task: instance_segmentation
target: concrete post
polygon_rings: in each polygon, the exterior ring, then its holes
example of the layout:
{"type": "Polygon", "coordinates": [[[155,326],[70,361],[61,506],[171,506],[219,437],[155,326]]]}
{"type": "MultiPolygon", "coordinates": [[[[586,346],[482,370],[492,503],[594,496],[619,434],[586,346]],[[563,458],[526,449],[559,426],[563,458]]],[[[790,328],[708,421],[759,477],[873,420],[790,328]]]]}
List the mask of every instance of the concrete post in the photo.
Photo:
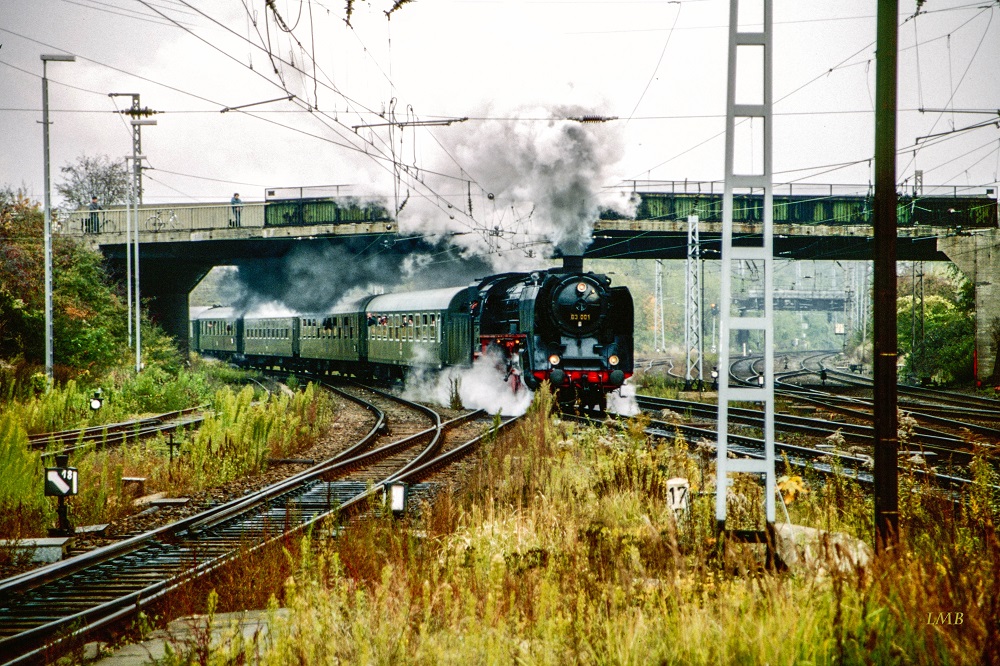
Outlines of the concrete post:
{"type": "Polygon", "coordinates": [[[993,321],[1000,316],[1000,291],[995,284],[996,276],[1000,275],[1000,230],[996,229],[975,230],[969,235],[944,237],[937,240],[937,248],[946,255],[973,284],[975,291],[976,351],[977,361],[976,379],[986,382],[1000,378],[995,375],[997,355],[993,340],[993,321]]]}

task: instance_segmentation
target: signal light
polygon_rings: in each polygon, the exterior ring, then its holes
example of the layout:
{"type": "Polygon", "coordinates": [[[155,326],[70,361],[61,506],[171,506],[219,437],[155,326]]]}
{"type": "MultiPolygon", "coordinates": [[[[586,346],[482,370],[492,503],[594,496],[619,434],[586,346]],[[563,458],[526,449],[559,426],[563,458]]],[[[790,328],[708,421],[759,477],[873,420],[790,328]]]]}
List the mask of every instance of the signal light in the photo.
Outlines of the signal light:
{"type": "Polygon", "coordinates": [[[553,355],[550,355],[548,361],[549,359],[550,364],[554,366],[558,365],[561,361],[561,360],[560,356],[556,354],[552,354],[553,355]]]}
{"type": "Polygon", "coordinates": [[[608,361],[609,365],[613,366],[617,366],[619,364],[620,360],[618,356],[616,355],[611,355],[608,359],[608,361]]]}

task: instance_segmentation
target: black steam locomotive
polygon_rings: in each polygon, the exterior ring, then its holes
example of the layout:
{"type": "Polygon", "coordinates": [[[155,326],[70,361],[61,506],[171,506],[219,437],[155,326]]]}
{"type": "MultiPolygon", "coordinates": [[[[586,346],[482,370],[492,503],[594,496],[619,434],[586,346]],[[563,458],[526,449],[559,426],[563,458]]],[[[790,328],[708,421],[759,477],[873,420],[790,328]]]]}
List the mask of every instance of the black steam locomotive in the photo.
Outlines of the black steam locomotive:
{"type": "Polygon", "coordinates": [[[502,367],[510,384],[536,388],[547,379],[563,400],[579,401],[582,405],[604,407],[608,393],[618,389],[633,372],[633,302],[627,287],[612,287],[608,276],[568,268],[526,273],[506,273],[485,278],[469,286],[369,296],[349,306],[322,313],[274,317],[244,318],[223,307],[203,312],[192,324],[192,349],[249,366],[328,372],[387,379],[402,378],[410,368],[441,369],[452,366],[469,367],[478,357],[487,356],[502,367]]]}

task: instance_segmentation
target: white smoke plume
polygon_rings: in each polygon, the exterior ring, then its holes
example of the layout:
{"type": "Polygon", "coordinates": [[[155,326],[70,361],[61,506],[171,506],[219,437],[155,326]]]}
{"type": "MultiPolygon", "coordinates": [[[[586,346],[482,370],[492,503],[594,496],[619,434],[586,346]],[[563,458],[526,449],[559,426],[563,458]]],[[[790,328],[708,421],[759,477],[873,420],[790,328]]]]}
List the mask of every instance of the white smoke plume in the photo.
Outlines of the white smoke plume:
{"type": "MultiPolygon", "coordinates": [[[[495,265],[510,271],[512,255],[503,256],[502,250],[513,244],[532,250],[537,257],[551,257],[555,250],[567,255],[580,255],[592,241],[593,229],[602,209],[611,209],[625,215],[634,214],[635,203],[629,196],[606,189],[607,184],[619,181],[613,171],[624,155],[624,140],[618,124],[586,123],[572,118],[595,117],[593,111],[581,107],[543,108],[533,107],[508,112],[488,109],[480,114],[488,119],[453,126],[439,136],[454,160],[471,176],[472,184],[468,203],[462,196],[414,203],[400,212],[399,223],[403,232],[443,235],[459,233],[452,241],[472,251],[492,253],[495,265]],[[508,241],[507,245],[494,240],[501,235],[508,241]],[[479,195],[485,192],[487,197],[485,205],[479,195]]],[[[442,184],[434,189],[454,190],[454,183],[442,184]]],[[[441,171],[454,171],[454,163],[440,166],[441,171]]],[[[523,250],[513,252],[523,256],[532,252],[523,250]]]]}
{"type": "Polygon", "coordinates": [[[608,394],[607,405],[607,412],[614,413],[624,416],[633,416],[639,413],[640,410],[637,403],[635,387],[627,381],[619,390],[608,394]]]}
{"type": "Polygon", "coordinates": [[[452,388],[456,382],[463,407],[467,409],[482,409],[491,414],[495,414],[499,411],[505,416],[518,416],[525,413],[532,401],[533,393],[522,385],[516,392],[507,381],[503,358],[489,351],[474,361],[472,368],[451,367],[439,372],[422,372],[415,370],[408,375],[402,396],[408,399],[435,403],[445,407],[450,406],[452,388]]]}

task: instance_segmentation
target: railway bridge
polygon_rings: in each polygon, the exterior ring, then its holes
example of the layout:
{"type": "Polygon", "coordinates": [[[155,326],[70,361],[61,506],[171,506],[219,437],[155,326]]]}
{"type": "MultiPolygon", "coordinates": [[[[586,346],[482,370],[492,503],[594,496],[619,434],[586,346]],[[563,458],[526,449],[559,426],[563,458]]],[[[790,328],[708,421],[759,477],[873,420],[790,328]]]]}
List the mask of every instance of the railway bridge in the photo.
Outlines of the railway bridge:
{"type": "MultiPolygon", "coordinates": [[[[422,238],[400,235],[395,219],[381,207],[327,199],[243,203],[238,221],[230,204],[188,205],[158,204],[141,206],[138,214],[142,295],[151,299],[152,315],[185,345],[188,333],[188,294],[212,267],[281,258],[297,247],[338,245],[359,256],[375,252],[407,253],[422,244],[422,238]]],[[[974,283],[976,291],[978,372],[981,379],[992,375],[995,356],[992,334],[993,321],[1000,316],[1000,291],[993,288],[1000,275],[1000,233],[995,190],[969,195],[956,191],[935,195],[901,195],[899,199],[897,258],[902,261],[952,261],[974,283]]],[[[620,189],[638,201],[634,218],[605,212],[595,223],[593,242],[584,255],[591,258],[684,259],[687,255],[687,215],[698,215],[703,259],[717,259],[720,255],[722,224],[722,193],[720,184],[684,182],[648,186],[635,183],[620,189]]],[[[774,248],[777,258],[872,261],[874,244],[871,198],[865,193],[842,193],[839,187],[809,185],[774,191],[774,248]]],[[[95,220],[88,211],[75,212],[62,221],[58,233],[77,237],[101,251],[122,280],[125,274],[125,240],[129,225],[126,208],[101,211],[95,220]]],[[[734,236],[751,244],[761,228],[762,196],[747,194],[734,197],[734,236]]]]}

